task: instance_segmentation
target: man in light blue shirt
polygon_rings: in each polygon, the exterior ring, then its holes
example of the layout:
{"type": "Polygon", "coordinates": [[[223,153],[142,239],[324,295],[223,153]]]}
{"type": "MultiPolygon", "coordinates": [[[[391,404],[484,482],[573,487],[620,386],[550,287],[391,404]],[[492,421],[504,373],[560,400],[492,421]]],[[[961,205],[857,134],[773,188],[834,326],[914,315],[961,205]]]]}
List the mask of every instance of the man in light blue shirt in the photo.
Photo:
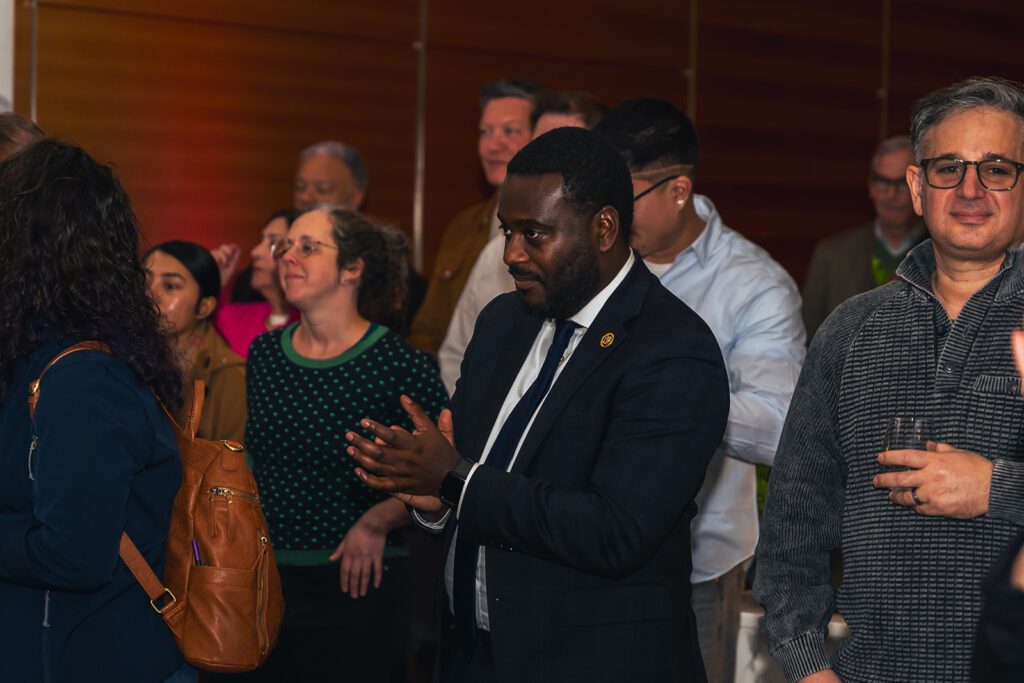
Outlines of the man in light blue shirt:
{"type": "Polygon", "coordinates": [[[740,603],[747,568],[758,538],[755,464],[771,464],[806,349],[799,291],[790,276],[762,249],[725,225],[709,198],[693,193],[700,147],[695,129],[685,114],[664,100],[639,99],[626,101],[613,109],[595,129],[623,155],[631,172],[634,189],[634,220],[631,244],[665,286],[700,315],[714,332],[725,359],[730,383],[730,410],[725,438],[708,468],[693,526],[693,602],[709,683],[733,682],[740,603]]]}

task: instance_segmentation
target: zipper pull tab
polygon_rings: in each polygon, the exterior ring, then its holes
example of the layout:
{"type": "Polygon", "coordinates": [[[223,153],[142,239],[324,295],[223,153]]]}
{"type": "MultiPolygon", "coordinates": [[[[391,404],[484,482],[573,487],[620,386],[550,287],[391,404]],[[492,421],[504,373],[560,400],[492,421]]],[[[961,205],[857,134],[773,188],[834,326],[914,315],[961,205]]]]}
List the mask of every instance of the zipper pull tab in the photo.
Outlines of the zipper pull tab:
{"type": "Polygon", "coordinates": [[[32,467],[33,460],[33,456],[36,449],[38,440],[38,436],[33,436],[31,441],[30,446],[28,453],[28,474],[29,480],[35,481],[35,478],[32,467]]]}

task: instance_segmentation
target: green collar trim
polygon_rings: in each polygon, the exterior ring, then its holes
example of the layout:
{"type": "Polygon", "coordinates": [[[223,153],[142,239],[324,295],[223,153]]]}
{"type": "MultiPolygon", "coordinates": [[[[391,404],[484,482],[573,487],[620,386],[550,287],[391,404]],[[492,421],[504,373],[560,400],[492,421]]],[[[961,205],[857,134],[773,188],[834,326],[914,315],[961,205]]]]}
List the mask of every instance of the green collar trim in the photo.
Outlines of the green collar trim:
{"type": "Polygon", "coordinates": [[[281,344],[282,350],[288,360],[301,367],[316,369],[321,369],[335,367],[355,358],[371,347],[388,332],[388,327],[371,322],[367,331],[357,343],[338,356],[324,359],[312,359],[301,355],[293,348],[292,337],[299,323],[295,322],[284,328],[281,337],[281,344]]]}

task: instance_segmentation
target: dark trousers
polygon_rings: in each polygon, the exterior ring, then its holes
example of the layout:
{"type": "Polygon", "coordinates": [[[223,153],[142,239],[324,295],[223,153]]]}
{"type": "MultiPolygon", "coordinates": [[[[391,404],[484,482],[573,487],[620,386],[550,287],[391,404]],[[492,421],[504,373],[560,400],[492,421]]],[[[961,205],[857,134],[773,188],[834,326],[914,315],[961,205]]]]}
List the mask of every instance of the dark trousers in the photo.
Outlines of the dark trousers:
{"type": "Polygon", "coordinates": [[[277,647],[260,670],[247,674],[211,677],[211,681],[261,683],[307,681],[356,683],[390,683],[403,680],[405,651],[410,628],[408,589],[404,558],[386,558],[384,562],[384,576],[379,589],[370,588],[365,597],[354,599],[340,590],[339,566],[313,567],[280,566],[280,570],[286,607],[283,625],[277,647]]]}
{"type": "Polygon", "coordinates": [[[472,652],[468,657],[459,646],[454,632],[448,640],[448,650],[440,669],[441,673],[440,678],[441,683],[496,683],[497,679],[490,636],[487,631],[478,630],[475,645],[472,652]]]}

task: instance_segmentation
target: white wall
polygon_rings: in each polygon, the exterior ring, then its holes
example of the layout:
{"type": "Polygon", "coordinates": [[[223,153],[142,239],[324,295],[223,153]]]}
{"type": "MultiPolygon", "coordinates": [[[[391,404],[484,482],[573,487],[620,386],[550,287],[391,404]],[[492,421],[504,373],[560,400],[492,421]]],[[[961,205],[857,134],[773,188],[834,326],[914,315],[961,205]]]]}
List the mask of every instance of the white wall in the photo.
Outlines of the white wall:
{"type": "Polygon", "coordinates": [[[13,74],[14,52],[13,26],[14,22],[14,0],[0,0],[0,112],[9,109],[13,100],[13,74]]]}

